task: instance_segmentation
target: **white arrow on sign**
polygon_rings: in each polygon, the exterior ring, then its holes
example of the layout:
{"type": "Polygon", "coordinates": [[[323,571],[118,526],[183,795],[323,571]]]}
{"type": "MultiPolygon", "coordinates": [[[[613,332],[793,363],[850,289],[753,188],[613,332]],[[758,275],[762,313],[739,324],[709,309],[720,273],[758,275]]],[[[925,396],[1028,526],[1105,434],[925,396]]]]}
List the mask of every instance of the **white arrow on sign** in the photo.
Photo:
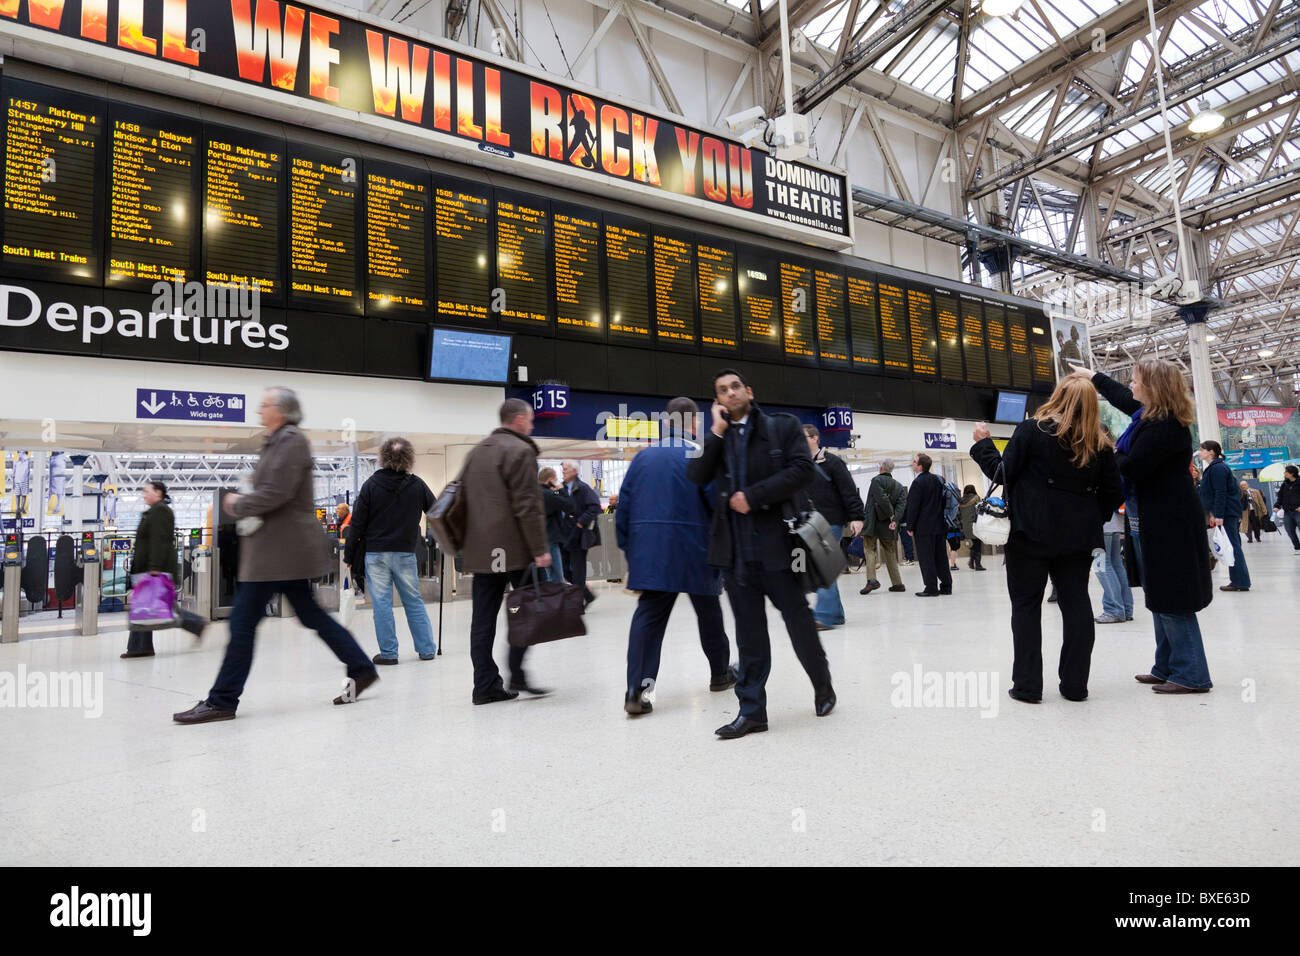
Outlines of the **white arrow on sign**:
{"type": "Polygon", "coordinates": [[[162,408],[166,406],[166,402],[159,402],[156,397],[156,392],[151,392],[149,402],[140,401],[140,404],[152,415],[156,415],[162,408]]]}

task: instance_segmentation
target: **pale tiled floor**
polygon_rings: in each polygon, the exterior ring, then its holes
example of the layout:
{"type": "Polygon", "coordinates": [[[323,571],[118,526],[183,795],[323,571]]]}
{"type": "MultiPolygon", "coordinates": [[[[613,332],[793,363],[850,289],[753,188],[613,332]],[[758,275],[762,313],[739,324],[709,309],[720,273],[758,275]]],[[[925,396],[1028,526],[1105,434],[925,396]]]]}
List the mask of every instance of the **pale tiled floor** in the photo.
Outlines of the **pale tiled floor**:
{"type": "MultiPolygon", "coordinates": [[[[238,720],[195,727],[174,726],[169,715],[198,701],[216,675],[225,629],[216,625],[200,648],[178,631],[159,635],[156,659],[122,662],[125,635],[51,638],[0,646],[0,671],[103,673],[103,716],[90,719],[71,709],[0,708],[0,861],[15,864],[472,864],[476,863],[921,864],[1296,864],[1297,848],[1295,716],[1300,703],[1299,557],[1277,536],[1246,549],[1256,587],[1249,595],[1220,594],[1201,618],[1216,690],[1204,696],[1161,698],[1131,679],[1151,663],[1150,616],[1139,607],[1134,623],[1099,627],[1088,702],[1073,705],[1055,694],[1056,610],[1047,605],[1047,695],[1039,707],[1006,698],[1010,667],[1009,608],[998,558],[985,574],[957,571],[955,597],[922,601],[907,594],[856,595],[862,576],[842,579],[850,624],[824,635],[840,703],[828,719],[813,716],[811,690],[773,613],[775,661],[769,688],[770,733],[722,743],[711,732],[736,714],[733,694],[711,694],[688,603],[682,600],[670,625],[654,714],[631,720],[621,710],[626,632],[633,599],[609,585],[588,613],[590,636],[535,649],[529,674],[556,692],[547,698],[471,707],[467,601],[446,606],[446,656],[428,664],[415,659],[399,612],[403,660],[354,706],[334,707],[342,670],[319,641],[291,620],[265,623],[238,720]],[[996,676],[997,688],[987,708],[897,706],[915,669],[996,676]]],[[[376,650],[368,611],[360,613],[357,631],[368,651],[376,650]]],[[[920,588],[916,567],[903,569],[910,591],[920,588]]]]}

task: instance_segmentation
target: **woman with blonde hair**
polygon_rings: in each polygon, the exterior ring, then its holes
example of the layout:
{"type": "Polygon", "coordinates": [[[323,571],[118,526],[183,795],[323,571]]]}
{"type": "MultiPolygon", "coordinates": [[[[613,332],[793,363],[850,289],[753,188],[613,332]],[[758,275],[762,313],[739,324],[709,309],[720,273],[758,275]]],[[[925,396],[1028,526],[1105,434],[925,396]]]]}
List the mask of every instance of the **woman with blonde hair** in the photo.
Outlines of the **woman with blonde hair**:
{"type": "Polygon", "coordinates": [[[1102,524],[1121,502],[1120,477],[1111,443],[1102,433],[1096,391],[1089,383],[1070,378],[1061,380],[1049,400],[1031,417],[1017,426],[1003,453],[999,453],[984,423],[977,425],[970,454],[990,479],[1005,483],[1012,530],[1006,548],[1007,585],[1012,607],[1011,625],[1014,645],[1011,698],[1035,704],[1042,699],[1042,602],[1049,577],[1055,586],[1062,620],[1063,640],[1058,669],[1059,691],[1068,701],[1086,700],[1095,628],[1088,588],[1093,552],[1103,546],[1102,524]]]}
{"type": "Polygon", "coordinates": [[[1131,389],[1089,369],[1077,369],[1068,381],[1093,385],[1117,409],[1132,416],[1132,422],[1116,443],[1116,454],[1124,485],[1125,513],[1147,608],[1153,612],[1156,642],[1155,661],[1149,673],[1136,675],[1136,680],[1163,694],[1205,693],[1212,687],[1200,629],[1195,614],[1213,600],[1204,511],[1189,472],[1193,450],[1190,425],[1195,419],[1194,405],[1181,371],[1170,362],[1144,358],[1134,369],[1131,389]]]}

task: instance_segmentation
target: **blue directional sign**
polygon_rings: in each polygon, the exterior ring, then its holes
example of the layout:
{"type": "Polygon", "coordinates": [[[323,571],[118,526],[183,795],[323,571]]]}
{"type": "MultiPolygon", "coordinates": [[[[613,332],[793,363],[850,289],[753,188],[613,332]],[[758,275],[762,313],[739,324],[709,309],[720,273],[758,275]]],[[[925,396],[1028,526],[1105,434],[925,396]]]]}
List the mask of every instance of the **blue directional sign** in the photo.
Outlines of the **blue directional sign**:
{"type": "Polygon", "coordinates": [[[143,419],[241,423],[245,422],[246,396],[241,394],[202,392],[168,389],[136,388],[136,417],[143,419]]]}
{"type": "Polygon", "coordinates": [[[957,447],[957,436],[952,433],[938,433],[926,432],[924,435],[924,445],[927,450],[955,450],[957,447]]]}
{"type": "Polygon", "coordinates": [[[1225,463],[1234,470],[1266,467],[1271,464],[1288,460],[1289,454],[1289,446],[1275,446],[1271,447],[1233,450],[1224,452],[1225,463]]]}

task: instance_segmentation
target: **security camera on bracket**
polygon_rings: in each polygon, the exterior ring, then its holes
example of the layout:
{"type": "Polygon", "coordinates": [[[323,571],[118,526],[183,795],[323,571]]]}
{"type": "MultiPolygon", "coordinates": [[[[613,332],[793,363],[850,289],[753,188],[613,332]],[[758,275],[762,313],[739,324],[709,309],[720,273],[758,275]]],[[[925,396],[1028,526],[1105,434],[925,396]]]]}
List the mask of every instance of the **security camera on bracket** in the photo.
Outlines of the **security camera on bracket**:
{"type": "Polygon", "coordinates": [[[793,161],[806,157],[809,151],[810,127],[807,116],[800,114],[783,114],[773,119],[766,118],[762,107],[756,106],[727,117],[726,122],[730,129],[739,134],[738,139],[748,148],[752,148],[761,141],[778,160],[793,161]]]}

